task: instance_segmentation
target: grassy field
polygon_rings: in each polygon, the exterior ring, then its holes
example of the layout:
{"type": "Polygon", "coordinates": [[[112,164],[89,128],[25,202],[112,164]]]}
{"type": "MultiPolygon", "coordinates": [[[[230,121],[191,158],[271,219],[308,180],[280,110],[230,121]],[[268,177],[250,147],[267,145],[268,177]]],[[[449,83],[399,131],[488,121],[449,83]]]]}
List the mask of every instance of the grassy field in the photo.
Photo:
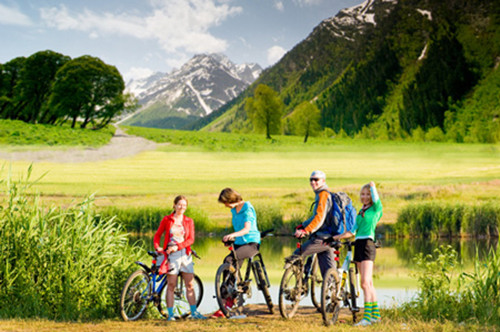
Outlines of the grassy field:
{"type": "MultiPolygon", "coordinates": [[[[43,176],[36,187],[47,201],[65,205],[74,199],[93,193],[98,196],[97,205],[122,207],[145,206],[170,206],[174,196],[180,193],[187,195],[191,204],[204,211],[217,223],[227,223],[228,213],[216,200],[221,189],[228,186],[236,188],[247,199],[257,204],[279,206],[285,219],[306,214],[313,197],[308,181],[310,171],[321,168],[327,174],[329,186],[336,191],[346,191],[353,198],[355,205],[359,207],[359,187],[373,179],[377,183],[384,206],[383,224],[395,222],[399,209],[411,202],[426,201],[436,201],[473,203],[494,200],[500,195],[500,145],[453,144],[449,143],[413,143],[327,139],[323,138],[314,138],[304,145],[298,137],[276,137],[274,143],[259,136],[216,133],[191,133],[157,130],[157,134],[148,137],[160,142],[170,139],[176,143],[128,158],[88,163],[35,163],[33,172],[35,177],[43,176]],[[240,149],[230,150],[239,143],[240,149]]],[[[11,162],[4,165],[3,174],[10,170],[14,176],[22,176],[30,162],[11,162]]]]}

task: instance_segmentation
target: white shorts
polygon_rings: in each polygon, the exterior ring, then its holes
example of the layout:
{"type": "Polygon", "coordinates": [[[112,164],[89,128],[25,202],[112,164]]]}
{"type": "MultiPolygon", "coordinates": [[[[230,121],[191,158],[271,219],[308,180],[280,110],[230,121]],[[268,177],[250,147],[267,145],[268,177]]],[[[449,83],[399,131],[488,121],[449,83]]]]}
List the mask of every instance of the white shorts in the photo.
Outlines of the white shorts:
{"type": "Polygon", "coordinates": [[[168,255],[168,275],[172,274],[176,275],[181,272],[188,273],[194,273],[194,265],[192,255],[186,255],[186,249],[182,249],[182,250],[174,252],[168,255]]]}

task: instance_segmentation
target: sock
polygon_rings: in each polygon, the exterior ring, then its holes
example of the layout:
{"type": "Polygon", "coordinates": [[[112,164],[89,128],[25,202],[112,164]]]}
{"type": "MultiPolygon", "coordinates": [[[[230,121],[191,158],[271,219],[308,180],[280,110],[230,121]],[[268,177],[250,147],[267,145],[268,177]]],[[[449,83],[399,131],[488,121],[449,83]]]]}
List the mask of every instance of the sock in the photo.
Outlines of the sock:
{"type": "Polygon", "coordinates": [[[191,313],[192,313],[196,312],[197,308],[197,306],[195,305],[190,305],[190,307],[191,313]]]}
{"type": "Polygon", "coordinates": [[[372,303],[370,302],[365,302],[364,307],[364,314],[362,319],[364,319],[370,321],[371,321],[372,315],[372,303]]]}
{"type": "Polygon", "coordinates": [[[170,317],[174,317],[173,307],[167,307],[168,315],[170,317]]]}
{"type": "Polygon", "coordinates": [[[372,319],[376,319],[379,320],[381,318],[378,305],[378,302],[372,302],[372,319]]]}

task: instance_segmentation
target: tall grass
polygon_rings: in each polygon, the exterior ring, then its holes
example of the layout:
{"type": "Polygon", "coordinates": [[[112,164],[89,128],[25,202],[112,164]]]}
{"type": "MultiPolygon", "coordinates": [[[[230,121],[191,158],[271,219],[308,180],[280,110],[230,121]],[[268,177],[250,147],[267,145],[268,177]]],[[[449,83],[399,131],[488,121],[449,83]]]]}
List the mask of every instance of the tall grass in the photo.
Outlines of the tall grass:
{"type": "MultiPolygon", "coordinates": [[[[111,206],[111,207],[102,208],[99,212],[99,218],[109,219],[110,218],[116,218],[116,222],[123,226],[127,231],[140,234],[145,234],[155,232],[164,216],[171,214],[173,212],[172,208],[156,207],[122,208],[115,207],[111,206]]],[[[189,207],[185,214],[194,220],[196,232],[207,233],[217,230],[208,217],[206,213],[199,209],[189,207]]]]}
{"type": "Polygon", "coordinates": [[[496,202],[489,202],[480,205],[448,204],[430,203],[412,204],[405,207],[399,212],[397,222],[394,227],[394,232],[399,236],[432,236],[437,237],[446,236],[450,237],[457,236],[498,237],[500,224],[500,204],[496,202]]]}
{"type": "Polygon", "coordinates": [[[68,125],[58,126],[43,124],[30,124],[17,120],[0,120],[0,144],[15,145],[15,146],[24,145],[46,145],[53,146],[57,145],[68,146],[100,146],[108,143],[115,131],[115,127],[109,126],[100,130],[95,130],[76,128],[71,128],[68,125]]]}
{"type": "Polygon", "coordinates": [[[419,285],[419,289],[415,299],[401,306],[401,314],[408,318],[425,320],[429,321],[434,320],[443,321],[448,320],[460,323],[475,323],[500,327],[500,256],[498,250],[491,249],[484,264],[478,258],[475,262],[474,270],[470,272],[460,272],[461,267],[457,259],[457,252],[449,246],[441,246],[431,255],[419,254],[414,258],[418,269],[416,273],[419,285]]]}
{"type": "Polygon", "coordinates": [[[33,184],[30,180],[31,168],[24,180],[12,182],[9,176],[0,183],[4,188],[0,211],[0,310],[0,318],[19,318],[40,317],[59,320],[81,320],[117,317],[120,290],[132,267],[133,261],[142,250],[129,246],[127,236],[112,218],[105,218],[96,223],[92,197],[65,209],[42,206],[38,195],[32,195],[28,192],[33,184]]]}

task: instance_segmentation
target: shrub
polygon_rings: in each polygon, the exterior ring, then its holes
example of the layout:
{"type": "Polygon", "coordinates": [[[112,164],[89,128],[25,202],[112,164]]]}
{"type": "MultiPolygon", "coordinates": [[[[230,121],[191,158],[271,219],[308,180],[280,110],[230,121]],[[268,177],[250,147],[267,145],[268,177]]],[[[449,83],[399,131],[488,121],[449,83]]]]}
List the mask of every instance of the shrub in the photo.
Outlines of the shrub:
{"type": "Polygon", "coordinates": [[[25,318],[40,317],[61,320],[80,320],[116,317],[121,288],[132,268],[132,264],[141,250],[128,245],[128,237],[111,217],[96,223],[92,197],[79,204],[66,209],[45,207],[40,203],[39,196],[28,196],[30,167],[26,180],[17,182],[3,181],[5,187],[4,198],[0,210],[0,261],[0,318],[25,318]]]}

